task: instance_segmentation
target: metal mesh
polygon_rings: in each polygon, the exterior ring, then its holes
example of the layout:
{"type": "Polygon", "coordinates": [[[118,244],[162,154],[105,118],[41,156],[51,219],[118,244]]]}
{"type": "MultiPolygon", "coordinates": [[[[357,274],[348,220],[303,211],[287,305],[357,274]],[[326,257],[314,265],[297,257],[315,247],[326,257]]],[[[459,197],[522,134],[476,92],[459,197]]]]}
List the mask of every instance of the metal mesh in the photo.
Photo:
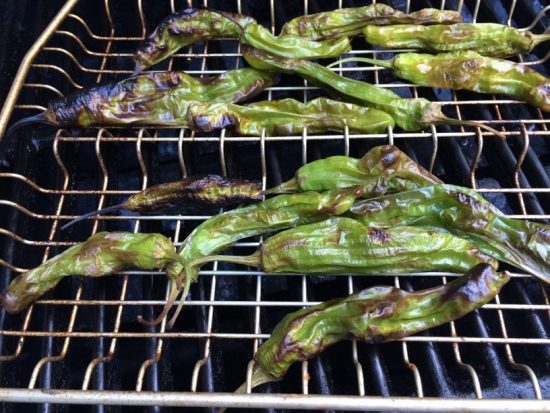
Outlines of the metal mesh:
{"type": "MultiPolygon", "coordinates": [[[[533,169],[544,168],[537,156],[550,136],[548,115],[513,100],[462,92],[435,91],[396,81],[387,70],[369,67],[359,69],[335,68],[337,72],[392,88],[404,96],[422,96],[440,100],[449,116],[485,121],[508,137],[507,143],[478,129],[437,126],[416,134],[390,130],[380,135],[336,134],[289,136],[242,137],[226,129],[217,134],[199,135],[184,129],[93,129],[82,131],[56,130],[39,128],[17,136],[27,163],[24,170],[0,174],[0,184],[13,189],[0,202],[1,213],[7,217],[0,235],[10,250],[0,261],[13,277],[103,228],[166,233],[179,245],[188,233],[212,213],[103,216],[62,233],[58,226],[81,213],[120,202],[126,196],[159,181],[205,172],[260,179],[267,188],[289,177],[298,165],[328,154],[362,155],[369,147],[385,143],[395,143],[448,182],[470,186],[492,199],[512,218],[548,219],[548,175],[535,179],[533,169]]],[[[217,263],[204,271],[174,329],[147,329],[134,321],[137,314],[156,315],[166,301],[167,283],[161,272],[129,271],[101,280],[65,280],[59,289],[47,295],[19,316],[2,315],[2,369],[19,371],[10,388],[101,390],[102,398],[86,402],[126,404],[148,390],[163,392],[169,402],[149,397],[135,404],[184,404],[189,391],[198,394],[196,405],[237,405],[240,398],[216,399],[214,393],[230,392],[251,373],[253,353],[284,313],[381,282],[412,290],[445,282],[456,274],[438,273],[372,277],[314,277],[299,275],[277,276],[217,263]],[[118,359],[132,351],[135,384],[129,388],[110,388],[105,371],[122,368],[118,359]],[[174,376],[186,377],[179,388],[172,379],[154,378],[167,350],[192,354],[180,365],[172,365],[174,376]],[[233,379],[225,376],[212,382],[200,379],[221,362],[232,366],[233,379]],[[71,374],[71,380],[45,379],[51,369],[71,374]],[[113,391],[130,390],[125,400],[113,391]],[[242,318],[242,323],[226,322],[227,317],[242,318]],[[40,357],[27,355],[38,348],[40,357]]],[[[375,346],[352,342],[339,344],[324,355],[291,371],[285,383],[266,388],[271,392],[310,395],[285,401],[287,408],[313,407],[326,408],[332,404],[320,394],[333,394],[335,405],[353,409],[387,409],[412,408],[426,396],[461,396],[473,402],[484,397],[542,399],[550,392],[548,325],[550,305],[547,288],[523,273],[514,273],[510,285],[491,303],[461,320],[393,344],[375,346]],[[428,364],[430,351],[445,359],[446,373],[461,383],[462,395],[436,390],[437,372],[428,364]],[[409,383],[400,390],[390,385],[388,395],[376,383],[372,354],[380,352],[394,359],[382,376],[409,383]],[[310,378],[311,367],[319,371],[321,362],[331,366],[326,375],[349,376],[354,387],[327,386],[310,378]],[[491,380],[493,357],[500,359],[510,372],[510,381],[491,380]],[[411,404],[399,406],[385,396],[411,397],[411,404]],[[516,394],[513,381],[530,383],[528,392],[516,394]],[[354,406],[349,396],[362,396],[354,406]]],[[[174,1],[158,2],[158,10],[141,2],[106,1],[102,4],[78,4],[68,12],[47,43],[31,61],[11,119],[43,109],[48,100],[86,86],[132,73],[130,52],[163,15],[192,4],[174,1]],[[101,8],[102,19],[88,20],[88,7],[101,8]],[[128,25],[116,20],[123,17],[135,23],[128,25]]],[[[162,68],[182,69],[200,77],[243,66],[237,41],[225,40],[196,45],[172,57],[162,68]]],[[[254,15],[256,10],[274,32],[284,23],[278,16],[316,12],[306,0],[300,5],[267,0],[250,5],[246,0],[203,4],[254,15]]],[[[290,96],[306,101],[320,94],[319,89],[293,77],[283,77],[281,82],[260,95],[259,100],[290,96]]],[[[544,30],[548,6],[527,22],[515,1],[503,2],[502,23],[530,25],[534,31],[544,30]]],[[[491,2],[441,2],[440,8],[460,9],[472,22],[491,10],[491,2]]],[[[371,49],[360,39],[354,39],[352,55],[387,57],[393,52],[371,49]]],[[[233,253],[246,254],[261,242],[261,238],[238,243],[233,253]]],[[[527,56],[530,64],[544,64],[550,55],[542,45],[537,54],[527,56]]],[[[85,396],[64,391],[53,401],[82,402],[85,396]]],[[[22,393],[0,391],[3,399],[23,398],[22,393]]],[[[323,3],[323,9],[352,5],[341,1],[323,3]]],[[[420,5],[403,2],[402,11],[417,10],[420,5]]],[[[35,401],[46,400],[31,392],[23,394],[35,401]]],[[[248,399],[251,406],[266,406],[257,399],[248,399]]],[[[458,407],[433,404],[440,410],[458,407]]]]}

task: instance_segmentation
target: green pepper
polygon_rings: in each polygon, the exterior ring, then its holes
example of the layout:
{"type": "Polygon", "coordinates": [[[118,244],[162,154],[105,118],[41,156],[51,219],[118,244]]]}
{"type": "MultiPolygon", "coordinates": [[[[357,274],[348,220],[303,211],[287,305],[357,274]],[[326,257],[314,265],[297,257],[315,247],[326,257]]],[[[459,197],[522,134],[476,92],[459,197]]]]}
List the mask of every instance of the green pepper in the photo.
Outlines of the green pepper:
{"type": "Polygon", "coordinates": [[[213,38],[238,38],[241,32],[241,27],[256,20],[252,18],[241,14],[225,12],[230,18],[215,11],[204,9],[189,8],[167,16],[157,27],[139,46],[134,55],[135,66],[134,75],[172,55],[181,48],[199,41],[204,41],[213,38]]]}
{"type": "Polygon", "coordinates": [[[427,8],[408,14],[403,13],[384,4],[376,3],[367,6],[350,8],[345,8],[298,17],[286,23],[281,30],[281,35],[292,35],[317,40],[347,36],[352,36],[361,34],[363,28],[368,25],[414,24],[457,23],[462,21],[460,14],[454,11],[427,8]]]}
{"type": "Polygon", "coordinates": [[[302,103],[296,100],[287,98],[275,101],[264,101],[243,105],[224,103],[218,103],[195,105],[189,109],[189,124],[191,128],[203,132],[208,132],[234,125],[237,132],[242,135],[252,135],[261,136],[263,129],[268,136],[300,134],[305,129],[310,133],[319,133],[331,130],[342,131],[347,126],[350,132],[357,133],[381,133],[394,126],[393,118],[386,113],[379,110],[343,102],[322,98],[315,99],[306,103],[302,103]]]}
{"type": "Polygon", "coordinates": [[[404,24],[384,27],[368,26],[362,29],[366,39],[369,44],[389,48],[408,48],[424,50],[435,52],[460,51],[472,50],[484,56],[497,57],[504,57],[527,53],[540,43],[550,39],[550,34],[537,35],[527,31],[522,31],[509,26],[492,23],[459,23],[451,25],[442,25],[424,26],[404,24]]]}
{"type": "Polygon", "coordinates": [[[379,109],[391,115],[394,119],[396,124],[407,131],[415,131],[429,126],[438,124],[469,125],[486,129],[499,136],[504,137],[501,133],[480,122],[459,120],[446,117],[441,110],[441,105],[423,98],[402,98],[391,90],[340,76],[324,66],[305,60],[280,58],[271,56],[244,44],[241,49],[243,56],[250,65],[261,70],[276,71],[286,73],[297,74],[322,86],[330,91],[334,92],[350,100],[379,109]]]}
{"type": "Polygon", "coordinates": [[[238,179],[231,179],[215,175],[208,175],[201,178],[184,178],[180,180],[161,184],[149,187],[132,195],[123,203],[87,213],[63,225],[60,229],[63,230],[72,225],[89,217],[108,212],[123,210],[144,213],[160,211],[187,203],[219,207],[245,202],[258,201],[262,199],[261,183],[238,179]]]}
{"type": "Polygon", "coordinates": [[[279,233],[267,239],[253,255],[245,256],[213,255],[186,262],[186,273],[193,273],[193,268],[214,261],[230,262],[257,267],[267,273],[345,274],[392,274],[408,272],[442,271],[463,272],[480,263],[488,263],[497,268],[498,262],[475,248],[471,243],[448,232],[415,227],[401,226],[384,229],[372,228],[353,219],[342,217],[335,217],[327,220],[300,226],[279,233]]]}
{"type": "Polygon", "coordinates": [[[58,284],[64,277],[73,275],[91,277],[100,277],[130,268],[137,268],[145,270],[162,269],[172,262],[181,260],[170,240],[161,234],[147,234],[120,232],[101,232],[94,235],[84,242],[74,246],[45,262],[38,267],[25,272],[16,277],[2,294],[1,301],[3,308],[10,313],[18,313],[58,284]]]}
{"type": "Polygon", "coordinates": [[[473,51],[459,51],[435,55],[411,53],[403,53],[396,55],[391,61],[366,58],[355,58],[343,59],[328,66],[353,61],[366,62],[395,70],[396,76],[410,81],[416,85],[443,88],[449,88],[455,90],[465,89],[481,93],[505,94],[527,102],[545,111],[550,111],[550,79],[522,64],[500,59],[485,57],[473,51]]]}
{"type": "Polygon", "coordinates": [[[546,282],[550,282],[550,226],[529,221],[507,218],[496,208],[473,190],[453,185],[440,184],[357,202],[350,210],[350,216],[357,220],[374,227],[384,227],[396,225],[408,225],[430,227],[442,227],[470,241],[481,251],[501,261],[511,264],[532,274],[546,282]]]}
{"type": "MultiPolygon", "coordinates": [[[[281,380],[293,363],[310,359],[318,355],[330,346],[340,341],[352,339],[370,343],[386,342],[400,339],[460,318],[492,300],[509,280],[511,276],[506,272],[497,273],[489,264],[479,264],[463,275],[446,284],[421,291],[409,292],[394,287],[384,286],[372,287],[344,298],[336,299],[290,313],[277,324],[268,340],[261,345],[255,355],[256,363],[252,372],[251,386],[255,387],[267,382],[281,380]]],[[[236,392],[244,393],[247,387],[245,382],[236,392]]]]}
{"type": "Polygon", "coordinates": [[[135,125],[168,126],[187,127],[187,112],[190,106],[197,102],[237,102],[254,96],[277,81],[276,77],[268,73],[249,68],[245,68],[226,72],[218,76],[207,78],[194,78],[182,72],[159,72],[143,74],[114,83],[103,84],[79,91],[67,97],[50,102],[47,109],[38,115],[20,120],[9,129],[8,134],[12,133],[15,129],[29,123],[40,122],[62,127],[118,126],[135,125]]]}
{"type": "Polygon", "coordinates": [[[333,156],[308,163],[298,169],[292,179],[264,192],[266,194],[289,192],[322,191],[350,187],[358,185],[362,186],[364,193],[370,197],[375,197],[388,192],[395,191],[400,192],[443,182],[415,162],[395,146],[391,145],[382,145],[372,148],[361,159],[357,159],[345,156],[333,156]]]}
{"type": "Polygon", "coordinates": [[[146,322],[146,324],[157,324],[164,318],[176,299],[183,285],[182,298],[168,325],[172,326],[182,308],[191,283],[196,281],[199,269],[195,267],[192,272],[188,273],[183,272],[185,263],[220,252],[242,239],[267,233],[272,231],[290,228],[301,224],[319,221],[332,216],[340,215],[349,210],[357,198],[364,194],[361,187],[353,187],[321,194],[313,191],[289,195],[280,195],[257,204],[229,211],[216,215],[201,223],[184,241],[179,251],[181,261],[167,267],[167,272],[170,279],[176,281],[166,305],[161,313],[155,320],[146,322]]]}

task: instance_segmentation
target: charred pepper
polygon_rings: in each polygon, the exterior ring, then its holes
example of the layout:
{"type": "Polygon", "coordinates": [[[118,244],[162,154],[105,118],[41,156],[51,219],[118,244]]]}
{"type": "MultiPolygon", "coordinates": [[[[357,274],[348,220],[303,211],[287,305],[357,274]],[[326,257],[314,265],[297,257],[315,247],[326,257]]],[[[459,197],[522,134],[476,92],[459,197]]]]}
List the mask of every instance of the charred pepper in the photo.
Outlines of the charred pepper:
{"type": "Polygon", "coordinates": [[[255,253],[249,256],[214,255],[187,262],[186,273],[193,273],[193,267],[215,261],[229,262],[257,267],[268,273],[344,274],[390,274],[408,272],[443,271],[464,272],[480,263],[488,263],[497,268],[498,262],[477,250],[471,243],[448,232],[422,228],[403,226],[398,226],[386,229],[372,228],[353,219],[344,217],[335,217],[327,220],[301,226],[278,233],[267,239],[255,253]]]}
{"type": "Polygon", "coordinates": [[[264,101],[243,105],[224,103],[218,103],[195,105],[189,109],[189,124],[192,129],[204,132],[209,132],[213,130],[234,126],[238,134],[261,136],[263,129],[268,136],[299,134],[305,129],[310,133],[319,133],[332,130],[341,131],[348,127],[350,132],[361,133],[381,133],[394,126],[393,118],[386,113],[379,110],[324,98],[320,98],[304,103],[289,98],[275,101],[264,101]]]}
{"type": "Polygon", "coordinates": [[[376,3],[367,6],[351,8],[342,8],[331,11],[301,16],[291,20],[284,25],[281,31],[281,35],[294,35],[317,40],[347,36],[359,35],[364,27],[368,25],[416,24],[443,24],[458,23],[462,21],[460,14],[454,11],[427,8],[408,14],[401,12],[381,3],[376,3]]]}
{"type": "Polygon", "coordinates": [[[530,52],[533,48],[542,42],[550,40],[550,34],[535,35],[529,31],[523,31],[509,26],[493,23],[457,23],[459,24],[425,26],[404,24],[384,27],[366,26],[363,30],[367,42],[373,45],[389,48],[409,48],[437,52],[462,51],[471,50],[485,56],[496,57],[507,57],[530,52]]]}
{"type": "Polygon", "coordinates": [[[252,18],[241,14],[227,12],[223,15],[215,11],[204,9],[189,8],[167,16],[157,27],[139,46],[134,56],[135,66],[134,74],[136,74],[165,59],[173,54],[182,47],[198,42],[214,38],[239,38],[243,26],[256,21],[252,18]]]}
{"type": "Polygon", "coordinates": [[[430,87],[447,88],[455,90],[465,89],[481,93],[505,94],[527,102],[545,111],[550,111],[550,79],[522,64],[500,59],[484,57],[473,51],[442,53],[437,55],[410,53],[400,53],[390,60],[382,60],[366,58],[355,58],[343,59],[326,67],[347,62],[365,62],[393,69],[398,77],[408,80],[417,85],[430,87]]]}
{"type": "Polygon", "coordinates": [[[245,68],[226,72],[218,76],[207,78],[194,78],[182,72],[160,72],[143,74],[114,83],[103,84],[86,89],[64,98],[50,102],[47,109],[38,115],[20,120],[9,129],[8,134],[15,129],[28,123],[41,122],[60,127],[118,126],[131,125],[174,126],[183,127],[187,126],[187,113],[189,106],[197,102],[237,102],[252,97],[276,82],[277,78],[271,74],[250,68],[245,68]]]}
{"type": "MultiPolygon", "coordinates": [[[[463,275],[446,284],[421,291],[409,292],[394,287],[384,286],[372,287],[344,298],[329,301],[288,314],[276,325],[269,339],[260,346],[255,356],[256,363],[251,377],[251,386],[255,387],[265,383],[282,379],[293,363],[310,359],[318,355],[330,346],[340,341],[353,339],[368,343],[377,343],[397,340],[457,319],[491,301],[509,280],[511,276],[506,272],[497,273],[489,264],[479,264],[463,275]]],[[[246,382],[236,391],[241,393],[246,391],[246,382]]]]}
{"type": "Polygon", "coordinates": [[[146,213],[158,211],[188,203],[219,207],[245,202],[258,201],[262,199],[261,183],[246,180],[225,178],[218,175],[208,175],[198,179],[186,178],[176,181],[153,186],[132,195],[123,203],[87,213],[67,223],[59,229],[62,230],[89,217],[108,212],[127,210],[142,213],[146,213]]]}
{"type": "Polygon", "coordinates": [[[415,131],[436,124],[468,125],[483,128],[499,136],[504,136],[499,132],[481,122],[458,120],[447,117],[442,113],[441,105],[423,98],[402,98],[391,90],[360,81],[343,77],[323,66],[310,61],[295,59],[288,59],[273,57],[247,45],[243,45],[241,49],[243,56],[250,65],[261,70],[277,71],[285,73],[298,74],[303,77],[321,85],[321,86],[346,98],[384,111],[393,117],[397,125],[407,131],[415,131]]]}
{"type": "Polygon", "coordinates": [[[358,159],[346,156],[333,156],[308,163],[299,168],[292,179],[266,191],[266,194],[290,192],[317,191],[323,191],[344,188],[359,185],[363,188],[365,195],[369,197],[375,197],[387,192],[394,191],[400,192],[443,182],[409,157],[395,146],[391,145],[382,145],[372,148],[362,158],[358,159]]]}
{"type": "Polygon", "coordinates": [[[161,234],[149,234],[118,232],[101,232],[94,235],[84,242],[70,248],[33,269],[21,274],[14,279],[2,294],[1,301],[3,308],[10,313],[18,313],[58,284],[64,277],[73,275],[91,277],[99,277],[130,268],[137,268],[145,270],[162,269],[172,262],[181,261],[171,241],[161,234]]]}
{"type": "Polygon", "coordinates": [[[396,225],[407,225],[429,227],[442,227],[471,242],[481,251],[501,261],[511,264],[532,274],[546,282],[550,282],[550,226],[529,221],[507,218],[494,206],[473,190],[453,185],[440,184],[357,202],[350,210],[350,216],[372,227],[386,227],[396,225]]]}

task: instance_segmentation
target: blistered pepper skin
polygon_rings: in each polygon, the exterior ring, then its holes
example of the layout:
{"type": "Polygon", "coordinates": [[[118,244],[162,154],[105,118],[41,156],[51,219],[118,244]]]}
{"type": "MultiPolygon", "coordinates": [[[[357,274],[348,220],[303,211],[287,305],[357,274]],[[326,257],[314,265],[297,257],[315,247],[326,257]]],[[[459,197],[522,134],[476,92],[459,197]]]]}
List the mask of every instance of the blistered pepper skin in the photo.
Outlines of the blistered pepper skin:
{"type": "Polygon", "coordinates": [[[267,239],[256,253],[249,256],[234,256],[214,255],[189,264],[188,269],[192,269],[195,264],[216,261],[223,261],[243,264],[258,267],[268,273],[342,274],[393,274],[411,272],[439,271],[464,272],[480,263],[488,263],[497,269],[498,262],[494,259],[476,249],[470,242],[445,231],[405,226],[398,226],[390,228],[371,228],[347,217],[334,217],[327,220],[300,226],[278,233],[267,239]]]}
{"type": "Polygon", "coordinates": [[[393,118],[386,113],[379,110],[324,98],[315,99],[305,103],[289,98],[280,100],[258,102],[242,105],[219,103],[199,105],[194,105],[189,111],[190,118],[189,123],[192,128],[202,132],[206,132],[227,127],[234,126],[238,134],[261,136],[264,130],[268,136],[283,136],[301,134],[306,128],[308,133],[321,133],[329,131],[343,132],[347,126],[351,133],[383,133],[395,124],[393,118]]]}
{"type": "MultiPolygon", "coordinates": [[[[313,358],[335,343],[344,340],[357,340],[368,343],[377,343],[397,340],[457,319],[491,301],[509,280],[511,276],[506,272],[497,273],[489,264],[479,264],[461,276],[446,284],[428,289],[414,292],[408,292],[395,287],[381,286],[372,287],[344,298],[332,300],[288,314],[276,325],[269,339],[261,345],[255,355],[255,364],[251,379],[251,386],[255,387],[267,382],[281,380],[292,365],[297,362],[313,358]]],[[[247,382],[236,391],[240,393],[247,391],[247,382]]]]}
{"type": "Polygon", "coordinates": [[[2,294],[1,299],[3,308],[10,313],[17,313],[21,311],[41,296],[56,286],[63,277],[71,276],[99,277],[130,268],[137,268],[145,270],[162,269],[175,260],[179,260],[173,244],[169,239],[160,234],[148,234],[121,232],[101,232],[94,235],[84,242],[74,246],[45,262],[38,267],[21,274],[14,279],[2,294]]]}
{"type": "Polygon", "coordinates": [[[415,24],[445,24],[458,23],[462,21],[460,14],[454,11],[427,8],[408,14],[401,12],[381,3],[377,3],[366,6],[351,8],[342,8],[331,11],[301,16],[291,20],[285,24],[281,30],[281,35],[293,35],[318,40],[330,38],[359,35],[365,26],[370,25],[415,24]]]}
{"type": "Polygon", "coordinates": [[[456,51],[474,51],[484,56],[495,57],[507,57],[530,52],[535,46],[542,42],[550,39],[550,34],[536,35],[528,31],[522,31],[509,26],[492,23],[457,23],[459,24],[425,26],[404,24],[383,27],[367,26],[362,30],[368,43],[387,48],[407,48],[430,51],[434,53],[456,51]]]}
{"type": "Polygon", "coordinates": [[[226,12],[227,16],[208,9],[201,9],[190,8],[167,16],[157,27],[140,45],[136,51],[134,57],[136,74],[167,58],[183,47],[197,42],[215,38],[239,38],[243,26],[256,21],[252,18],[241,14],[226,12]]]}
{"type": "Polygon", "coordinates": [[[409,191],[361,201],[357,202],[350,210],[350,216],[368,225],[375,227],[386,227],[394,225],[410,225],[428,227],[442,227],[470,241],[481,251],[503,262],[509,263],[530,273],[546,282],[550,282],[550,226],[529,221],[507,218],[496,208],[473,190],[452,185],[440,184],[409,191]]]}
{"type": "Polygon", "coordinates": [[[394,145],[380,145],[371,149],[362,158],[357,159],[346,156],[334,156],[310,162],[299,168],[292,179],[266,192],[268,193],[287,192],[322,191],[349,187],[361,184],[366,197],[375,197],[391,191],[400,192],[443,182],[409,157],[394,145]]]}
{"type": "Polygon", "coordinates": [[[277,81],[277,76],[250,68],[245,68],[226,72],[221,75],[207,78],[195,78],[183,72],[158,72],[143,74],[114,83],[103,84],[82,90],[64,98],[51,101],[45,111],[35,116],[22,119],[13,125],[7,133],[11,133],[16,129],[29,123],[42,122],[59,127],[128,126],[135,125],[188,127],[188,108],[198,102],[238,102],[254,96],[277,81]]]}
{"type": "Polygon", "coordinates": [[[288,59],[272,56],[247,45],[242,45],[241,51],[246,61],[252,66],[260,70],[273,71],[292,74],[297,74],[315,83],[332,92],[342,96],[347,100],[381,110],[392,116],[398,126],[407,131],[416,131],[435,124],[450,124],[478,126],[500,135],[497,131],[479,122],[467,121],[448,118],[442,113],[441,105],[423,98],[402,98],[391,90],[341,76],[327,68],[314,62],[297,59],[288,59]]]}

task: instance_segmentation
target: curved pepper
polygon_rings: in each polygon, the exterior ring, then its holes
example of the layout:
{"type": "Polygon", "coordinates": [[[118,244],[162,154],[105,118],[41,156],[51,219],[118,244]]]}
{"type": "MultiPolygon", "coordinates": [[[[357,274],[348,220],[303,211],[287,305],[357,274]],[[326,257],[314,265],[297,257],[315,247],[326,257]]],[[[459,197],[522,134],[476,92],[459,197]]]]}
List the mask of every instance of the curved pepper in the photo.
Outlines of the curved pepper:
{"type": "Polygon", "coordinates": [[[384,27],[368,26],[362,30],[368,43],[387,48],[410,48],[437,52],[462,51],[471,50],[485,56],[496,57],[504,57],[527,53],[540,43],[550,39],[550,34],[537,35],[527,31],[522,31],[509,26],[493,23],[460,23],[451,25],[442,25],[424,26],[404,24],[384,27]]]}
{"type": "Polygon", "coordinates": [[[393,69],[398,77],[408,80],[419,86],[469,90],[481,93],[500,94],[505,94],[527,102],[544,111],[550,111],[550,79],[537,72],[525,65],[501,59],[486,57],[471,51],[443,53],[437,55],[410,53],[399,54],[389,61],[365,58],[357,58],[343,59],[335,63],[342,63],[350,61],[361,61],[393,69]]]}
{"type": "Polygon", "coordinates": [[[348,103],[322,98],[315,99],[306,103],[302,103],[293,99],[288,98],[274,101],[264,101],[243,105],[220,103],[193,105],[189,111],[189,123],[191,128],[203,132],[208,132],[234,125],[238,134],[261,136],[263,129],[268,136],[301,134],[306,128],[309,133],[319,133],[329,131],[342,131],[347,126],[352,133],[381,133],[394,126],[393,118],[389,115],[382,111],[348,103]]]}
{"type": "Polygon", "coordinates": [[[350,8],[344,8],[308,15],[301,16],[291,20],[284,25],[281,31],[281,35],[294,35],[316,40],[346,36],[351,36],[360,34],[363,28],[368,25],[414,24],[457,23],[462,21],[460,14],[454,11],[427,8],[408,14],[403,13],[384,4],[377,3],[366,6],[350,8]]]}
{"type": "Polygon", "coordinates": [[[149,187],[132,195],[123,203],[87,213],[63,225],[60,229],[63,230],[70,226],[91,216],[121,210],[127,210],[135,212],[145,213],[158,211],[188,203],[220,207],[244,202],[257,201],[262,199],[261,183],[246,180],[225,178],[217,175],[208,175],[200,179],[186,178],[172,182],[165,183],[149,187]]]}
{"type": "Polygon", "coordinates": [[[21,274],[15,278],[1,295],[1,303],[4,309],[10,313],[18,313],[54,287],[66,276],[73,276],[100,277],[131,268],[137,268],[145,270],[162,269],[172,262],[181,260],[170,240],[161,234],[148,234],[121,232],[101,232],[94,235],[84,242],[70,248],[33,269],[21,274]]]}
{"type": "Polygon", "coordinates": [[[469,242],[450,233],[429,229],[404,226],[399,226],[385,229],[368,227],[351,218],[336,217],[327,220],[297,227],[278,233],[267,239],[255,253],[249,256],[214,255],[187,262],[186,273],[192,273],[195,266],[215,261],[231,262],[256,267],[268,273],[344,274],[391,274],[409,272],[442,271],[463,272],[480,263],[488,263],[497,269],[498,261],[482,253],[469,242]]]}
{"type": "Polygon", "coordinates": [[[383,227],[395,225],[408,225],[430,227],[442,227],[470,241],[481,251],[501,261],[511,264],[528,272],[548,283],[550,282],[550,226],[529,221],[507,218],[494,206],[473,190],[457,186],[440,184],[358,202],[350,209],[350,216],[372,227],[383,227]]]}
{"type": "MultiPolygon", "coordinates": [[[[344,298],[329,301],[290,313],[277,324],[268,340],[261,345],[255,355],[256,364],[252,373],[251,386],[255,387],[267,382],[281,380],[293,363],[310,359],[318,355],[330,346],[340,341],[353,339],[369,343],[376,343],[397,340],[457,319],[491,301],[509,280],[511,276],[506,272],[497,273],[489,264],[479,264],[460,277],[446,284],[421,291],[409,292],[394,287],[384,286],[372,287],[344,298]]],[[[246,382],[236,391],[241,393],[246,391],[246,382]]]]}
{"type": "Polygon", "coordinates": [[[187,127],[187,112],[190,106],[196,102],[237,102],[254,96],[277,81],[277,76],[250,68],[245,68],[226,72],[218,76],[207,78],[194,78],[182,72],[159,72],[143,74],[114,83],[104,84],[85,89],[67,97],[49,102],[47,109],[38,115],[23,119],[14,124],[7,133],[11,133],[17,128],[30,123],[41,122],[63,127],[115,126],[136,125],[167,126],[187,127]]]}
{"type": "Polygon", "coordinates": [[[257,49],[243,45],[241,50],[246,61],[252,66],[261,70],[277,71],[284,73],[298,74],[307,79],[311,80],[325,88],[353,101],[379,109],[391,115],[394,119],[396,124],[407,131],[415,131],[436,124],[469,125],[486,129],[497,135],[503,137],[501,133],[480,122],[459,120],[446,117],[441,110],[441,105],[423,98],[402,98],[391,90],[340,76],[329,69],[312,61],[293,59],[285,59],[271,56],[257,49]]]}
{"type": "Polygon", "coordinates": [[[321,191],[343,188],[360,185],[368,197],[375,197],[390,191],[405,191],[443,182],[415,162],[395,146],[391,145],[381,145],[370,149],[362,158],[358,159],[345,156],[333,156],[308,163],[299,168],[292,179],[266,191],[265,194],[288,192],[321,191]]]}
{"type": "Polygon", "coordinates": [[[172,55],[181,48],[199,41],[208,40],[214,38],[239,38],[243,26],[256,21],[252,18],[241,14],[225,12],[228,17],[212,10],[190,8],[167,16],[157,27],[139,46],[134,55],[135,66],[134,75],[172,55]]]}

